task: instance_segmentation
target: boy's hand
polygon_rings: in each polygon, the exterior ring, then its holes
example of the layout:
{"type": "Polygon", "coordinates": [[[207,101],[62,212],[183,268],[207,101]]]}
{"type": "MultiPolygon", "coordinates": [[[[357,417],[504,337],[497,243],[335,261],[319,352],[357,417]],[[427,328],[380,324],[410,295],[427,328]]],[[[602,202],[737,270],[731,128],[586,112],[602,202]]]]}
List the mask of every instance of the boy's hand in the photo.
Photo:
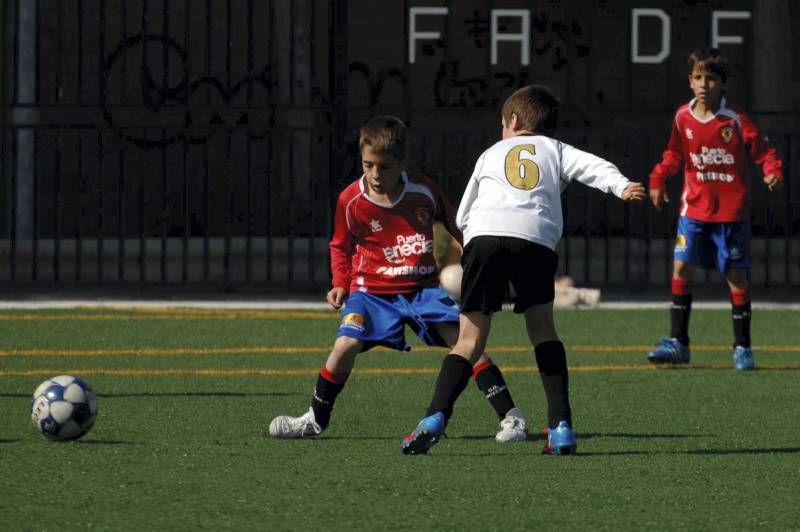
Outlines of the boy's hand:
{"type": "Polygon", "coordinates": [[[773,191],[780,190],[782,187],[783,182],[779,177],[773,174],[771,174],[763,177],[763,179],[769,191],[773,191]]]}
{"type": "Polygon", "coordinates": [[[669,199],[665,189],[650,189],[649,193],[651,201],[655,208],[660,212],[664,203],[669,203],[669,199]]]}
{"type": "Polygon", "coordinates": [[[623,191],[621,198],[624,201],[642,201],[645,197],[645,187],[641,183],[635,182],[630,182],[623,191]]]}
{"type": "Polygon", "coordinates": [[[346,289],[342,287],[334,287],[327,293],[326,298],[327,302],[335,309],[340,309],[348,293],[346,289]]]}

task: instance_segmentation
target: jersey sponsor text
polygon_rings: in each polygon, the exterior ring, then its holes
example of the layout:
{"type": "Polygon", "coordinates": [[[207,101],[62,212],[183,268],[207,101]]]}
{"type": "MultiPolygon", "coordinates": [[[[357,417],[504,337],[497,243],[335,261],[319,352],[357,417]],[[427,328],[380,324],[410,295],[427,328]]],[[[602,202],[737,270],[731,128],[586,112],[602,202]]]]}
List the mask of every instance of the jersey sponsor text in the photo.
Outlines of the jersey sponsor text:
{"type": "Polygon", "coordinates": [[[393,246],[383,248],[384,254],[387,261],[397,264],[402,264],[405,258],[414,255],[421,255],[433,252],[433,241],[428,239],[424,234],[419,233],[409,236],[397,235],[397,244],[393,246]]]}
{"type": "Polygon", "coordinates": [[[424,276],[432,274],[436,272],[436,266],[426,266],[400,266],[390,267],[382,266],[377,269],[377,273],[383,275],[390,277],[406,276],[410,275],[419,276],[424,276]]]}
{"type": "Polygon", "coordinates": [[[693,164],[700,170],[702,170],[708,165],[735,165],[735,159],[733,154],[729,153],[723,148],[710,148],[703,146],[700,153],[689,153],[693,164]]]}

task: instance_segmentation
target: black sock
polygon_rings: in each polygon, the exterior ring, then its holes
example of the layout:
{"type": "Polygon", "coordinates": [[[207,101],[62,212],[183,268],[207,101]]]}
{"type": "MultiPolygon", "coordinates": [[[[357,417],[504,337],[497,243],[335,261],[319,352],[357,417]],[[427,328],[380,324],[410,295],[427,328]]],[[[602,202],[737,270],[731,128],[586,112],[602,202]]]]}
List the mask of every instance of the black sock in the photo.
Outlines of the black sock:
{"type": "Polygon", "coordinates": [[[536,360],[543,385],[548,405],[548,427],[555,428],[561,420],[567,420],[572,426],[570,402],[569,404],[568,373],[565,350],[561,341],[546,341],[535,347],[536,360]]]}
{"type": "Polygon", "coordinates": [[[349,374],[341,374],[331,375],[324,367],[318,376],[317,382],[311,404],[317,422],[323,430],[329,425],[331,414],[336,398],[344,387],[349,374]]]}
{"type": "Polygon", "coordinates": [[[734,340],[735,346],[751,347],[750,329],[751,319],[751,305],[749,302],[743,305],[732,304],[732,317],[734,336],[734,340]]]}
{"type": "Polygon", "coordinates": [[[692,294],[672,294],[672,305],[670,309],[671,327],[671,332],[670,336],[679,340],[684,345],[689,346],[689,339],[688,330],[691,311],[692,299],[692,294]]]}
{"type": "Polygon", "coordinates": [[[510,393],[507,388],[503,375],[499,368],[487,359],[487,363],[480,366],[475,366],[474,370],[475,374],[475,382],[495,410],[501,420],[503,419],[508,411],[515,407],[513,400],[510,393]]]}
{"type": "Polygon", "coordinates": [[[426,412],[426,417],[441,411],[445,416],[447,422],[452,415],[454,403],[466,387],[472,375],[472,364],[466,359],[458,355],[450,353],[444,358],[437,379],[433,398],[426,412]]]}

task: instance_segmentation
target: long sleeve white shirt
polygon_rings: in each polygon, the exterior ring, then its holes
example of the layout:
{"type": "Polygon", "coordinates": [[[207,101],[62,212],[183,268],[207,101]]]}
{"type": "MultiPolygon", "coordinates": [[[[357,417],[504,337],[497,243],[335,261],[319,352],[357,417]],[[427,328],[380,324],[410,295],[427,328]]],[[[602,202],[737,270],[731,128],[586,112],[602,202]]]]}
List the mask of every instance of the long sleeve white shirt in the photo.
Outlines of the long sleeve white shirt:
{"type": "Polygon", "coordinates": [[[622,175],[615,165],[599,157],[552,138],[541,135],[522,135],[502,140],[485,151],[479,158],[466,188],[457,212],[456,223],[463,232],[465,246],[474,237],[483,235],[516,237],[540,244],[554,250],[561,237],[563,226],[561,193],[571,181],[576,180],[586,185],[620,197],[630,181],[622,175]]]}

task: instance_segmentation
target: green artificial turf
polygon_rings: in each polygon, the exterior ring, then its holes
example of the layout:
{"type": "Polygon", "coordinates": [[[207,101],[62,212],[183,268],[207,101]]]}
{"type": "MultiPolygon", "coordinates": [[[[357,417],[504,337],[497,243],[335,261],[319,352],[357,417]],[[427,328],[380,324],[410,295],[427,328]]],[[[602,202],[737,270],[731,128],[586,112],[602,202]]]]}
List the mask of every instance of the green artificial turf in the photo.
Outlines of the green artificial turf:
{"type": "Polygon", "coordinates": [[[693,358],[690,367],[653,369],[645,360],[645,349],[667,331],[668,310],[558,311],[556,321],[568,352],[573,411],[579,446],[577,456],[557,457],[539,455],[543,442],[536,430],[546,422],[544,396],[520,318],[507,311],[496,315],[488,352],[504,372],[514,400],[526,412],[533,429],[527,443],[501,444],[493,440],[499,424],[494,412],[472,383],[462,396],[443,440],[426,456],[403,456],[398,446],[425,412],[444,350],[416,349],[410,353],[376,350],[363,354],[337,403],[330,428],[317,440],[283,441],[265,438],[262,431],[274,415],[306,412],[315,379],[335,335],[337,315],[331,312],[73,310],[0,311],[0,525],[7,530],[198,530],[417,529],[430,530],[551,529],[797,529],[800,485],[800,312],[756,309],[752,324],[758,371],[735,372],[730,361],[731,324],[728,311],[694,309],[692,319],[693,358]],[[62,373],[78,373],[99,394],[99,416],[92,431],[76,443],[53,443],[40,436],[29,421],[30,395],[42,379],[62,373]]]}

